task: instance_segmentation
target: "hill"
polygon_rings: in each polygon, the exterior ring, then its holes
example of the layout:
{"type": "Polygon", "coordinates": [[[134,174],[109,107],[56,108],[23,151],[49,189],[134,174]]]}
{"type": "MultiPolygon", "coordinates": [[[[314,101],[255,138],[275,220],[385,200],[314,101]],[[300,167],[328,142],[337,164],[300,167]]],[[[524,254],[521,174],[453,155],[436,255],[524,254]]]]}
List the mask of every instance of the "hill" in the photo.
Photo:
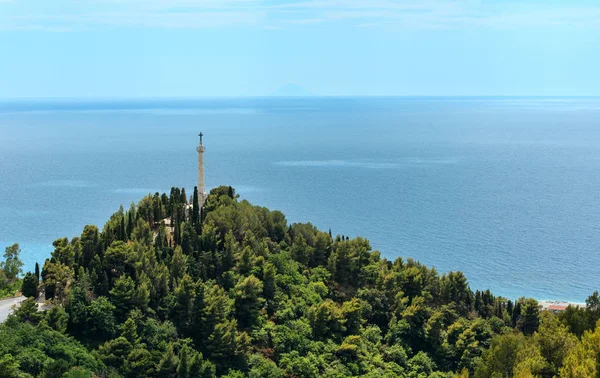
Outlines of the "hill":
{"type": "Polygon", "coordinates": [[[188,207],[184,189],[172,188],[170,194],[148,195],[137,204],[114,213],[101,231],[95,226],[86,225],[80,237],[56,239],[51,258],[45,262],[41,274],[46,294],[53,306],[44,313],[38,312],[33,299],[28,299],[0,328],[0,376],[81,377],[337,377],[518,377],[551,376],[571,377],[596,376],[600,330],[595,325],[600,316],[600,299],[597,292],[589,298],[587,309],[570,307],[560,317],[539,309],[536,300],[523,298],[513,302],[488,292],[471,291],[465,276],[459,272],[440,273],[408,258],[389,261],[370,248],[369,240],[322,232],[310,224],[289,224],[283,214],[239,200],[231,186],[212,189],[203,208],[188,207]],[[160,220],[172,219],[172,229],[160,220]]]}

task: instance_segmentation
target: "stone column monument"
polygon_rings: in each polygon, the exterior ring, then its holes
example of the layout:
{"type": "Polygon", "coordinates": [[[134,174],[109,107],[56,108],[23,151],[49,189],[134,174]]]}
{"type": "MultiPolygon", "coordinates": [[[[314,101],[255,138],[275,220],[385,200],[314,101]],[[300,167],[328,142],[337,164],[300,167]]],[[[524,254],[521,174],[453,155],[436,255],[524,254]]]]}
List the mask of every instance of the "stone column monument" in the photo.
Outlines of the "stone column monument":
{"type": "Polygon", "coordinates": [[[202,132],[199,134],[200,140],[199,144],[197,148],[198,156],[198,187],[197,185],[199,206],[202,207],[205,201],[206,197],[204,181],[204,156],[205,148],[202,140],[203,134],[202,132]]]}

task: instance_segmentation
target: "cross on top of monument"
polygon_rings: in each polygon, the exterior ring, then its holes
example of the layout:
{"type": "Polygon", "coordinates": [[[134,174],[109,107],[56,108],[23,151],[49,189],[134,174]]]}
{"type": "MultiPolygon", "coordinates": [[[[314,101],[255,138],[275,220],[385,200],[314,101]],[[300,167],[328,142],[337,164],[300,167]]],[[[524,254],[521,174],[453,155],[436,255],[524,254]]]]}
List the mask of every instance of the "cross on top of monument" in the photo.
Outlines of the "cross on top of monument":
{"type": "Polygon", "coordinates": [[[202,144],[202,141],[203,133],[201,132],[198,134],[200,138],[200,144],[202,144]]]}

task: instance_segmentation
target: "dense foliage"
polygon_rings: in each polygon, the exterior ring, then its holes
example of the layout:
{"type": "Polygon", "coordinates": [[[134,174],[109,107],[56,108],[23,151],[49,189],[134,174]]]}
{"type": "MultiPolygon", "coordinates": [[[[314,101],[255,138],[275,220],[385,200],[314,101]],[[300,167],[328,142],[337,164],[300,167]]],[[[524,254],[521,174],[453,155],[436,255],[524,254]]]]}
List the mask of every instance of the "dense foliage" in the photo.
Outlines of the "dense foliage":
{"type": "MultiPolygon", "coordinates": [[[[596,377],[600,347],[600,328],[594,327],[600,315],[600,301],[596,292],[585,309],[571,308],[559,317],[539,310],[536,300],[522,298],[514,302],[487,292],[472,292],[463,273],[455,272],[441,274],[409,259],[385,260],[365,239],[331,235],[308,224],[288,224],[283,214],[239,200],[231,186],[213,189],[201,210],[194,200],[190,206],[184,191],[173,187],[170,194],[147,196],[140,203],[114,213],[101,232],[96,226],[86,226],[79,238],[55,240],[52,255],[41,271],[46,297],[53,301],[49,310],[38,313],[34,299],[28,299],[0,328],[0,377],[26,376],[59,377],[123,376],[128,377],[348,377],[535,377],[596,377]]],[[[36,272],[25,277],[29,286],[35,284],[36,272]]]]}
{"type": "Polygon", "coordinates": [[[21,250],[18,244],[16,244],[6,247],[3,257],[3,261],[0,261],[0,298],[13,296],[18,292],[21,287],[22,282],[19,278],[19,275],[22,271],[23,264],[19,257],[21,250]]]}

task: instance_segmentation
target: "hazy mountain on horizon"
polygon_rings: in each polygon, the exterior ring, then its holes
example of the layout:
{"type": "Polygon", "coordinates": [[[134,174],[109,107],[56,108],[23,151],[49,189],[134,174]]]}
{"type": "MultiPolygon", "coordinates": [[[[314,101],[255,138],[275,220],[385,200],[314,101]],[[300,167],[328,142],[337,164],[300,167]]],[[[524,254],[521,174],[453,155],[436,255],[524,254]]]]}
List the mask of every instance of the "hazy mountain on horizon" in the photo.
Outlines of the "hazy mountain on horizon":
{"type": "Polygon", "coordinates": [[[292,83],[287,83],[275,91],[271,94],[272,96],[293,97],[298,97],[313,96],[314,94],[299,85],[292,83]]]}

